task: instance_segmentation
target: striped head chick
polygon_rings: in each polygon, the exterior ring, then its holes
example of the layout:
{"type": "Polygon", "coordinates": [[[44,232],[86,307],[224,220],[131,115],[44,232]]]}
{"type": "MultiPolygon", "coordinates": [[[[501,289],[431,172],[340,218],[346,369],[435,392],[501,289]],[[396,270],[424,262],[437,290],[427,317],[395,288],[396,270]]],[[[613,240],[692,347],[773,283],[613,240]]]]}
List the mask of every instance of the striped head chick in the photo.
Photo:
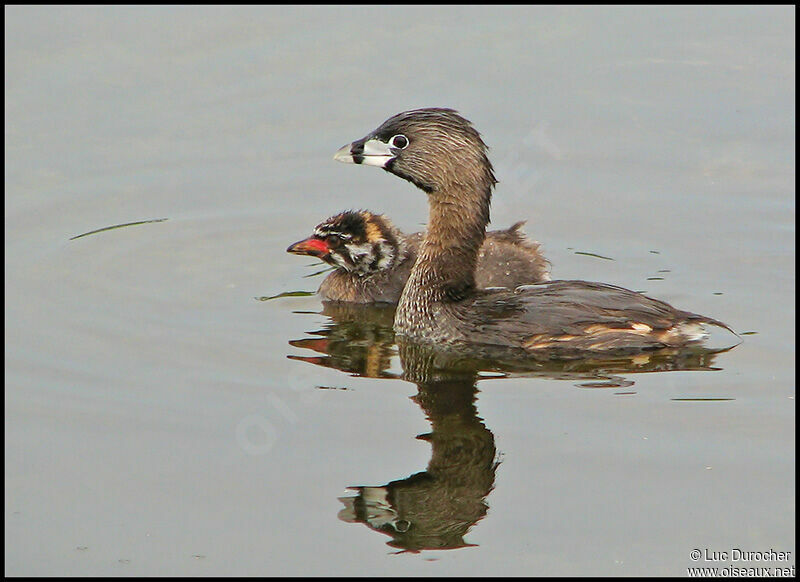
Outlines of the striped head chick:
{"type": "Polygon", "coordinates": [[[315,256],[338,269],[360,277],[364,277],[390,270],[405,258],[407,251],[404,235],[385,216],[365,210],[346,211],[331,217],[316,226],[311,237],[292,244],[286,251],[294,254],[315,256]]]}

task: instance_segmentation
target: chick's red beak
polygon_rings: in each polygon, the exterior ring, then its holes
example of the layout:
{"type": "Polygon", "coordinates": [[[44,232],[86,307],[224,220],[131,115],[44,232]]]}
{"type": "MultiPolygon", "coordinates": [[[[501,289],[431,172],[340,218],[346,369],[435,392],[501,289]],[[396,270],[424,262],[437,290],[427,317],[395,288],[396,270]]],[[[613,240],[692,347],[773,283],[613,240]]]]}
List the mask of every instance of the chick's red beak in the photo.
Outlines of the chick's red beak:
{"type": "Polygon", "coordinates": [[[314,237],[309,237],[309,238],[299,241],[291,245],[287,248],[287,252],[300,255],[308,255],[320,258],[328,256],[330,252],[330,248],[325,241],[314,237]]]}

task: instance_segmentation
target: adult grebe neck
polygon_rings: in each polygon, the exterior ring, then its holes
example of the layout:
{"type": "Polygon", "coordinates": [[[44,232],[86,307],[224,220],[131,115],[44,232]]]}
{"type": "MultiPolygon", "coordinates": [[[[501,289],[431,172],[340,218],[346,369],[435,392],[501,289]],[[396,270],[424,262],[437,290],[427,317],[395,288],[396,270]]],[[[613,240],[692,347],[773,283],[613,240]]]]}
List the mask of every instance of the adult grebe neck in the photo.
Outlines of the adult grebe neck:
{"type": "Polygon", "coordinates": [[[458,301],[472,294],[476,289],[475,275],[479,251],[485,239],[486,227],[489,221],[489,210],[491,195],[491,185],[454,185],[445,190],[429,193],[430,206],[428,228],[417,259],[398,305],[398,313],[403,313],[405,318],[410,312],[423,310],[432,303],[458,301]]]}

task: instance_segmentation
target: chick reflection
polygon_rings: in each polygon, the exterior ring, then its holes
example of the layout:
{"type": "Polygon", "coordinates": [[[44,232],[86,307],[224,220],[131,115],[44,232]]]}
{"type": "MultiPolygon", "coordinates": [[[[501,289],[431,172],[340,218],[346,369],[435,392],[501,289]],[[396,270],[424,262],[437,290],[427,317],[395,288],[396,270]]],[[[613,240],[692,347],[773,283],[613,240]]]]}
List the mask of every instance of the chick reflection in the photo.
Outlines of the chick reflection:
{"type": "Polygon", "coordinates": [[[310,357],[289,355],[288,358],[337,369],[359,376],[391,378],[400,377],[388,371],[391,358],[395,353],[393,323],[395,306],[386,304],[357,304],[324,302],[322,313],[332,319],[323,329],[307,333],[316,337],[289,341],[292,346],[311,350],[323,355],[310,357]]]}
{"type": "Polygon", "coordinates": [[[375,530],[391,536],[390,546],[409,551],[428,549],[452,549],[472,545],[464,542],[464,535],[487,511],[486,497],[493,488],[497,464],[494,437],[477,415],[475,404],[477,370],[439,368],[434,365],[436,358],[415,346],[400,343],[400,353],[405,378],[418,384],[418,394],[413,398],[422,408],[431,424],[432,432],[416,437],[431,442],[432,454],[427,470],[379,487],[360,486],[350,488],[357,492],[356,496],[339,498],[345,507],[339,513],[340,519],[349,522],[360,522],[375,530]]]}

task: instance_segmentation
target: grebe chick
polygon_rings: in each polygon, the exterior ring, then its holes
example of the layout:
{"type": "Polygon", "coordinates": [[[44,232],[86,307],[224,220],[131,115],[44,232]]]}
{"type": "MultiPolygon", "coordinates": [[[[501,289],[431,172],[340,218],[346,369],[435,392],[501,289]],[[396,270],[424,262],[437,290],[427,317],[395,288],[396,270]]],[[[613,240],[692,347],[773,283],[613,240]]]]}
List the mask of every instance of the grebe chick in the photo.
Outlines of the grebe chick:
{"type": "MultiPolygon", "coordinates": [[[[320,285],[318,292],[324,300],[360,303],[397,303],[414,264],[424,233],[420,232],[406,235],[394,226],[388,217],[365,210],[343,212],[329,218],[316,226],[312,235],[289,246],[286,252],[317,257],[336,268],[320,285]]],[[[490,231],[479,252],[475,282],[479,288],[504,287],[512,289],[520,285],[536,283],[550,280],[549,263],[541,253],[539,243],[528,239],[521,229],[524,222],[519,222],[504,230],[490,231]]]]}

